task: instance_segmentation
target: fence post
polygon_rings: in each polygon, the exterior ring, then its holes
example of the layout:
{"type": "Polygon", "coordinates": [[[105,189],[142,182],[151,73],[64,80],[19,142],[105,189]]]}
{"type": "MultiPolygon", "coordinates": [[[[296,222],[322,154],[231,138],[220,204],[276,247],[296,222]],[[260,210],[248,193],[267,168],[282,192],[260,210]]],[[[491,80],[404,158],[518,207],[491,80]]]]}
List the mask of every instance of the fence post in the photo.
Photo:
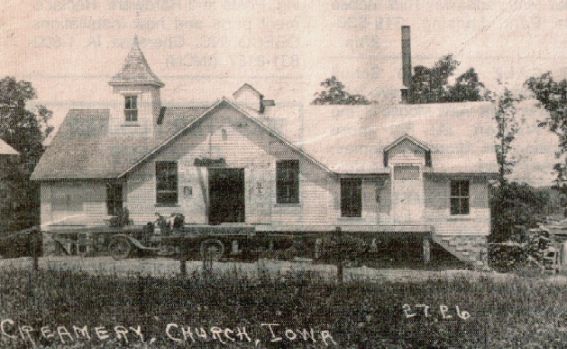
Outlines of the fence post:
{"type": "Polygon", "coordinates": [[[336,227],[337,249],[338,249],[337,268],[337,279],[339,283],[342,283],[344,279],[343,278],[343,244],[342,231],[340,227],[336,227]]]}
{"type": "Polygon", "coordinates": [[[30,241],[31,253],[33,260],[33,271],[38,271],[39,269],[39,255],[38,246],[39,241],[38,237],[40,231],[35,228],[33,228],[30,233],[30,241]]]}
{"type": "Polygon", "coordinates": [[[431,259],[431,244],[429,238],[430,237],[424,237],[422,240],[422,255],[423,263],[425,264],[429,264],[431,259]]]}
{"type": "Polygon", "coordinates": [[[180,265],[180,272],[182,276],[186,276],[187,274],[187,269],[186,264],[188,256],[188,249],[187,249],[184,241],[183,241],[180,247],[180,255],[179,259],[180,265]]]}
{"type": "Polygon", "coordinates": [[[146,281],[142,275],[138,273],[137,284],[137,295],[138,311],[141,317],[142,316],[145,320],[146,308],[145,291],[146,281]]]}
{"type": "Polygon", "coordinates": [[[208,274],[212,274],[214,261],[213,260],[213,252],[211,251],[211,247],[208,247],[204,249],[204,253],[202,257],[202,263],[203,273],[208,274]]]}

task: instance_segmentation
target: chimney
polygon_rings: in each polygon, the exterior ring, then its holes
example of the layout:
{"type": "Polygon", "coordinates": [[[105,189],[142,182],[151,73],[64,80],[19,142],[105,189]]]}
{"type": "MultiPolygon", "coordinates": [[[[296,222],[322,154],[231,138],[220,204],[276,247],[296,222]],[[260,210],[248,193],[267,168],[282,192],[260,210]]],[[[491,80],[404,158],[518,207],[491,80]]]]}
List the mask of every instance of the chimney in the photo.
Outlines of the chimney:
{"type": "Polygon", "coordinates": [[[410,26],[406,25],[401,27],[402,51],[402,64],[403,82],[404,88],[401,89],[401,95],[403,103],[408,103],[411,93],[410,89],[411,87],[412,74],[411,57],[411,41],[410,26]]]}

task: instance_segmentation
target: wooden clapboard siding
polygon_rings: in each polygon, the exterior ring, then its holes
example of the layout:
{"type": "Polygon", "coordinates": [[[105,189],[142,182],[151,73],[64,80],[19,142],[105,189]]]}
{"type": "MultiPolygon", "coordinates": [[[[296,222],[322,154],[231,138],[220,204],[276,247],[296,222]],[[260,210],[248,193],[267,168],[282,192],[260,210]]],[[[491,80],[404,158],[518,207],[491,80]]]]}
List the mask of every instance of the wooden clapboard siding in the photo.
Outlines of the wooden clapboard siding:
{"type": "Polygon", "coordinates": [[[113,97],[111,100],[110,109],[111,113],[109,121],[109,132],[132,135],[140,135],[142,134],[151,135],[155,126],[157,110],[159,110],[160,98],[159,90],[152,86],[113,86],[113,97]],[[124,96],[134,94],[137,96],[138,113],[136,122],[126,122],[124,112],[125,103],[124,96]],[[135,127],[130,126],[135,125],[135,127]]]}
{"type": "Polygon", "coordinates": [[[195,158],[223,158],[228,168],[245,168],[245,190],[246,222],[263,224],[270,223],[277,225],[286,224],[329,224],[329,208],[332,198],[329,192],[330,175],[285,145],[278,142],[276,138],[232,108],[224,107],[216,111],[174,142],[155,157],[145,163],[128,175],[127,182],[127,204],[132,218],[138,225],[152,219],[155,212],[166,214],[173,212],[185,213],[187,222],[207,223],[206,201],[208,176],[205,168],[193,166],[195,158]],[[275,174],[276,160],[298,159],[300,163],[300,203],[296,205],[281,205],[276,202],[275,174]],[[178,165],[178,205],[174,207],[156,207],[155,194],[155,161],[176,161],[178,165]],[[186,186],[191,195],[186,195],[186,186]]]}
{"type": "Polygon", "coordinates": [[[488,196],[488,183],[486,179],[481,177],[470,177],[462,176],[452,177],[448,175],[429,175],[424,179],[425,201],[425,210],[424,219],[430,224],[434,226],[436,234],[488,235],[490,232],[490,212],[488,196]],[[451,179],[464,179],[470,181],[470,214],[465,216],[452,216],[450,213],[450,183],[451,179]]]}
{"type": "Polygon", "coordinates": [[[41,224],[73,225],[82,224],[82,225],[97,224],[103,224],[103,219],[107,218],[106,197],[106,186],[104,182],[100,181],[89,182],[85,181],[68,181],[64,182],[42,182],[40,191],[41,199],[41,224]]]}
{"type": "MultiPolygon", "coordinates": [[[[374,176],[362,176],[362,217],[341,218],[340,203],[340,183],[339,176],[326,171],[229,106],[225,106],[217,109],[154,156],[126,175],[124,189],[124,201],[135,224],[143,224],[154,219],[155,212],[165,215],[176,212],[184,213],[187,223],[208,224],[208,168],[195,166],[195,158],[223,158],[228,168],[245,168],[245,222],[252,224],[267,224],[279,229],[286,226],[304,226],[306,231],[317,226],[358,226],[391,225],[397,223],[392,213],[392,184],[388,175],[374,176]],[[276,161],[298,159],[300,165],[299,204],[278,204],[276,196],[276,161]],[[176,161],[178,168],[178,205],[163,207],[156,205],[155,161],[176,161]]],[[[424,189],[424,213],[421,221],[416,223],[433,226],[437,235],[488,235],[490,231],[490,214],[488,204],[487,180],[482,177],[426,174],[423,179],[424,189]],[[470,179],[470,215],[463,217],[450,216],[450,183],[451,179],[470,179]]],[[[101,181],[64,181],[60,182],[43,182],[41,188],[41,217],[43,223],[74,215],[83,217],[83,223],[97,221],[100,225],[106,216],[106,192],[105,183],[101,181]],[[54,209],[53,200],[58,194],[60,198],[68,194],[77,205],[68,209],[54,209]]],[[[398,162],[424,164],[423,153],[411,143],[402,143],[390,150],[392,163],[398,162]]]]}
{"type": "Polygon", "coordinates": [[[389,162],[405,163],[418,164],[425,167],[425,151],[410,140],[406,139],[403,140],[394,147],[388,151],[389,162]]]}

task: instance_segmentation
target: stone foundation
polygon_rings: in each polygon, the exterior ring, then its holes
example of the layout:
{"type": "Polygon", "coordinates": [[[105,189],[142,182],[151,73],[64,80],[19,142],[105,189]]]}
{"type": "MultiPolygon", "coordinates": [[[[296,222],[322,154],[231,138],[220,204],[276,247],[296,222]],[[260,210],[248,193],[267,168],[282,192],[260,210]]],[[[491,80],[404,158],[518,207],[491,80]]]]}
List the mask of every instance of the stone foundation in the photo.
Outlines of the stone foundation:
{"type": "Polygon", "coordinates": [[[434,241],[463,262],[470,263],[476,266],[487,265],[487,236],[471,235],[434,235],[433,238],[434,241]]]}

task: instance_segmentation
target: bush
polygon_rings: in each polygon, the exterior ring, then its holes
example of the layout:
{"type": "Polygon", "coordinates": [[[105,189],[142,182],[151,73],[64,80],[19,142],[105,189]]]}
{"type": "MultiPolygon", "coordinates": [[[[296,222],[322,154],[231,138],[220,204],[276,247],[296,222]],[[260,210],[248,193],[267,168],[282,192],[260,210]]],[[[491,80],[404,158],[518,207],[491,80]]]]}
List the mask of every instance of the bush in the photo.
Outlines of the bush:
{"type": "Polygon", "coordinates": [[[543,213],[549,199],[549,195],[544,192],[538,192],[528,184],[512,182],[513,183],[506,183],[498,187],[493,188],[490,202],[492,221],[492,233],[490,237],[491,242],[501,242],[509,240],[518,240],[516,233],[515,226],[524,226],[528,228],[533,228],[540,219],[543,213]]]}
{"type": "Polygon", "coordinates": [[[530,232],[526,230],[523,234],[519,234],[522,238],[522,243],[516,242],[512,242],[489,245],[489,263],[491,267],[500,272],[523,271],[537,267],[538,263],[543,265],[543,255],[545,250],[550,246],[550,242],[547,232],[535,230],[530,232]]]}
{"type": "Polygon", "coordinates": [[[341,257],[345,261],[353,261],[355,262],[359,260],[369,251],[370,247],[368,243],[364,239],[348,234],[343,234],[341,238],[340,245],[337,235],[327,236],[321,239],[321,246],[320,244],[321,251],[320,260],[326,262],[337,263],[341,257]]]}

